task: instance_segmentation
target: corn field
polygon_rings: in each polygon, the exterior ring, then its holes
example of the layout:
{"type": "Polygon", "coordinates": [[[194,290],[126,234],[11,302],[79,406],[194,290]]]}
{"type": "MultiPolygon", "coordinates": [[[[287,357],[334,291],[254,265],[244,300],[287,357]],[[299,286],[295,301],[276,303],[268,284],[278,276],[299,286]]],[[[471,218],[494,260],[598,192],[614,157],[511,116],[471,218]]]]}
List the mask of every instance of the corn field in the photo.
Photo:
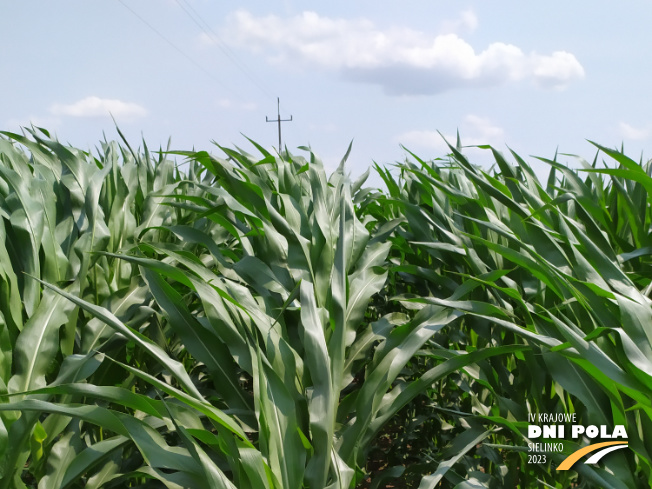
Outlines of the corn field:
{"type": "Polygon", "coordinates": [[[496,160],[492,170],[476,166],[466,158],[458,141],[445,158],[426,161],[415,155],[389,169],[375,165],[385,189],[364,187],[368,173],[352,182],[343,163],[329,176],[311,149],[299,148],[305,156],[272,154],[251,140],[257,154],[217,146],[218,153],[136,150],[126,142],[101,142],[93,154],[60,143],[45,130],[33,127],[22,135],[4,132],[0,140],[0,488],[378,489],[396,487],[421,489],[552,488],[646,489],[652,486],[652,165],[596,144],[597,157],[573,171],[555,159],[541,159],[551,170],[544,184],[523,158],[484,147],[496,160]],[[546,463],[528,463],[528,413],[565,413],[588,425],[625,425],[629,445],[596,465],[577,464],[569,471],[555,471],[566,456],[592,440],[567,440],[563,453],[547,453],[546,463]]]}

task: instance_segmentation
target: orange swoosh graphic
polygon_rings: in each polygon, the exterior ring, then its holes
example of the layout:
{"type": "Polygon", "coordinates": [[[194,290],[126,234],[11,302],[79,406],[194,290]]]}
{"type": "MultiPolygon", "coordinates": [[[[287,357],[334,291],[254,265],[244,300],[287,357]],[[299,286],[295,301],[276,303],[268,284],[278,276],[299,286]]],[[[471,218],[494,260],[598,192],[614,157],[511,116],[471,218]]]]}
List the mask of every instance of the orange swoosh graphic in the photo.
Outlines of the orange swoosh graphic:
{"type": "Polygon", "coordinates": [[[585,455],[592,452],[604,447],[615,445],[626,445],[628,442],[617,441],[612,442],[605,442],[589,445],[583,448],[578,450],[567,457],[559,466],[556,470],[559,471],[565,470],[569,470],[577,461],[585,455]]]}

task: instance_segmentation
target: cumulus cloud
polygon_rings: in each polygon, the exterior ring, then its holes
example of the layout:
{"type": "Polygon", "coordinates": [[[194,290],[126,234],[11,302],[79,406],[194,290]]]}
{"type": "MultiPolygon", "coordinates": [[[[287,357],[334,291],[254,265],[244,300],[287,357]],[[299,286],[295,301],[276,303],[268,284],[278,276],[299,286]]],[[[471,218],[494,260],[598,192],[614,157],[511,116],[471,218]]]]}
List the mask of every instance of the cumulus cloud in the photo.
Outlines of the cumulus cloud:
{"type": "MultiPolygon", "coordinates": [[[[461,142],[463,146],[474,146],[488,144],[495,146],[500,146],[504,143],[505,132],[503,128],[497,125],[490,119],[473,114],[469,114],[462,119],[459,129],[461,142]]],[[[456,143],[457,135],[448,133],[440,133],[435,130],[428,130],[418,129],[404,132],[393,138],[396,142],[402,144],[408,148],[432,150],[442,153],[448,153],[449,151],[446,141],[453,145],[456,143]]]]}
{"type": "Polygon", "coordinates": [[[625,139],[640,141],[649,139],[652,134],[652,130],[649,126],[640,128],[635,127],[627,123],[621,122],[619,126],[622,137],[625,139]]]}
{"type": "Polygon", "coordinates": [[[469,142],[468,144],[494,144],[504,142],[504,136],[505,132],[503,128],[494,124],[489,118],[482,117],[471,114],[465,117],[463,121],[463,127],[468,128],[478,142],[469,142]]]}
{"type": "Polygon", "coordinates": [[[94,96],[90,96],[69,104],[55,104],[51,106],[50,111],[53,115],[86,118],[103,117],[111,115],[116,118],[121,119],[133,119],[143,117],[147,115],[147,110],[140,105],[132,102],[127,102],[116,99],[107,99],[94,96]]]}
{"type": "Polygon", "coordinates": [[[254,111],[259,107],[253,102],[240,102],[227,98],[222,98],[217,101],[217,105],[219,108],[233,110],[254,111]]]}
{"type": "Polygon", "coordinates": [[[471,32],[476,29],[479,23],[478,19],[475,13],[471,8],[466,10],[462,11],[457,19],[449,20],[444,20],[441,24],[440,32],[445,33],[458,33],[461,31],[467,31],[471,32]]]}
{"type": "Polygon", "coordinates": [[[271,15],[257,17],[245,10],[238,10],[229,16],[226,39],[235,44],[265,55],[271,63],[310,66],[338,72],[347,80],[378,84],[389,94],[434,94],[457,88],[498,85],[503,83],[530,80],[541,88],[563,89],[574,81],[584,77],[584,69],[572,53],[557,51],[551,54],[525,53],[517,46],[496,41],[479,51],[453,31],[463,27],[468,30],[477,27],[477,19],[472,11],[468,11],[441,33],[436,35],[402,27],[380,29],[371,21],[364,19],[346,19],[323,17],[313,11],[287,18],[271,15]]]}

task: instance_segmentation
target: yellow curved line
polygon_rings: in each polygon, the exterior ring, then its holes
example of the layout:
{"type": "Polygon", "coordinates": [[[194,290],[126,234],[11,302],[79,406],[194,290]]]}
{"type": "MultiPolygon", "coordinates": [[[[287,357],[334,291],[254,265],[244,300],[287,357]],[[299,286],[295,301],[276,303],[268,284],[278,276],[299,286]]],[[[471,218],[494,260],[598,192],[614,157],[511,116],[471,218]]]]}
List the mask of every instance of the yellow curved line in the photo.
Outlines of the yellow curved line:
{"type": "Polygon", "coordinates": [[[569,470],[580,458],[587,454],[597,450],[604,447],[615,445],[626,445],[628,442],[617,441],[612,442],[605,442],[589,445],[574,452],[570,455],[558,466],[557,471],[569,470]]]}

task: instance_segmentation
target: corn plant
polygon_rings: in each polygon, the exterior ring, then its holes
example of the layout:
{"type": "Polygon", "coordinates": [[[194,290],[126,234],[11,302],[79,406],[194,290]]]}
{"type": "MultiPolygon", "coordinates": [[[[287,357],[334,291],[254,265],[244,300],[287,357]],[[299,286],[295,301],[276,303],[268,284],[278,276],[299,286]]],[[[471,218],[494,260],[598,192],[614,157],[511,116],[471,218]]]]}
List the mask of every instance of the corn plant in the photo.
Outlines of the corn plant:
{"type": "MultiPolygon", "coordinates": [[[[83,381],[91,382],[97,376],[105,381],[122,382],[126,376],[116,379],[113,371],[100,367],[94,354],[100,350],[120,355],[122,341],[102,322],[84,315],[74,303],[40,285],[39,280],[59,285],[67,292],[104,307],[134,327],[152,327],[152,310],[148,305],[150,295],[137,270],[127,263],[92,253],[100,251],[119,251],[132,247],[140,235],[146,235],[152,224],[175,223],[180,212],[163,205],[156,192],[169,193],[180,183],[173,164],[165,159],[153,160],[147,154],[140,156],[113,143],[103,143],[97,157],[54,141],[44,129],[32,129],[29,136],[7,133],[0,140],[0,291],[0,395],[10,395],[13,402],[26,403],[27,409],[3,411],[0,415],[0,487],[27,487],[32,480],[48,487],[59,487],[67,464],[84,445],[79,441],[85,436],[96,437],[99,430],[87,432],[68,417],[53,412],[49,416],[32,405],[53,399],[52,387],[83,381]],[[44,392],[40,395],[28,394],[40,389],[44,392]]],[[[85,396],[71,393],[58,396],[60,402],[83,402],[85,396]]]]}
{"type": "MultiPolygon", "coordinates": [[[[409,307],[443,306],[466,312],[460,327],[432,338],[426,357],[447,358],[451,350],[465,351],[516,343],[532,347],[495,360],[478,363],[444,387],[434,387],[429,396],[449,425],[465,425],[477,433],[498,426],[478,453],[473,443],[465,445],[470,454],[464,461],[455,450],[456,470],[441,471],[442,464],[451,469],[444,447],[431,444],[430,466],[435,473],[418,487],[435,487],[445,473],[450,482],[468,480],[479,486],[516,487],[566,487],[579,481],[592,487],[648,487],[651,480],[648,430],[639,428],[650,424],[650,326],[652,318],[650,310],[649,235],[641,229],[650,229],[650,165],[633,162],[621,152],[598,146],[599,150],[617,162],[619,168],[598,168],[598,156],[591,165],[580,159],[586,178],[553,160],[541,159],[552,167],[548,183],[543,186],[527,163],[513,152],[514,166],[491,147],[499,171],[492,175],[468,162],[458,147],[451,147],[450,159],[427,162],[419,159],[399,165],[399,180],[388,171],[378,168],[386,183],[390,195],[369,208],[381,220],[403,215],[407,218],[395,236],[392,273],[399,300],[409,307]],[[585,424],[627,425],[630,450],[615,454],[606,468],[578,465],[576,473],[555,473],[555,465],[578,446],[567,442],[565,454],[548,454],[548,465],[527,467],[524,435],[527,413],[575,412],[585,424]]],[[[449,434],[440,441],[460,446],[449,434]]]]}
{"type": "MultiPolygon", "coordinates": [[[[273,155],[252,141],[261,156],[221,147],[224,158],[204,152],[136,152],[127,144],[103,143],[95,155],[62,145],[39,128],[22,135],[6,133],[0,144],[0,398],[0,487],[339,488],[376,487],[398,476],[403,487],[612,487],[649,487],[649,300],[650,165],[630,161],[623,153],[598,147],[619,165],[603,168],[583,162],[586,178],[550,159],[551,175],[545,187],[517,154],[513,165],[493,149],[499,171],[491,174],[471,164],[455,146],[448,160],[407,162],[398,166],[399,176],[377,166],[388,190],[363,189],[366,175],[352,183],[343,164],[328,178],[317,156],[273,155]],[[627,425],[631,450],[614,453],[607,467],[582,466],[560,475],[551,464],[527,466],[524,451],[527,412],[573,412],[585,423],[627,425]],[[186,158],[182,172],[171,158],[186,158]]],[[[551,463],[559,463],[564,454],[550,454],[551,463]]]]}

